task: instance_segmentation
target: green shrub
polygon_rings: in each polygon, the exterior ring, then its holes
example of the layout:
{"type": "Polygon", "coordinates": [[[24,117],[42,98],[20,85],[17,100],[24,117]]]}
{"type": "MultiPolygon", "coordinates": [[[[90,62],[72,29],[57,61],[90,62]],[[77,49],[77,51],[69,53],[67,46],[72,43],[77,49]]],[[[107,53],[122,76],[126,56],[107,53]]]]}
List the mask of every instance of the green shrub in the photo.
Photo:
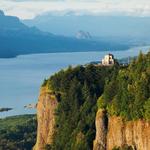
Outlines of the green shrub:
{"type": "Polygon", "coordinates": [[[20,115],[22,116],[17,116],[9,117],[2,119],[0,119],[0,149],[3,150],[31,150],[35,143],[36,139],[36,128],[37,126],[36,119],[35,115],[20,115]]]}
{"type": "Polygon", "coordinates": [[[121,147],[115,147],[111,150],[134,150],[132,147],[132,146],[125,145],[121,147]]]}
{"type": "Polygon", "coordinates": [[[145,103],[143,107],[144,107],[144,117],[146,120],[150,120],[150,97],[145,103]]]}

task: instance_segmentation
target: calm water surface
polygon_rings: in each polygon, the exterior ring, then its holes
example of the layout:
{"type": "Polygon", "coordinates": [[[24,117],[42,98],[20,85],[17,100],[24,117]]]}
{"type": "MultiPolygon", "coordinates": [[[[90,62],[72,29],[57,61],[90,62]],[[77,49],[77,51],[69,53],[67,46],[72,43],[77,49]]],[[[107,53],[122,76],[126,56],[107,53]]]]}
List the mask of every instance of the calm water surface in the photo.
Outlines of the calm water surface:
{"type": "MultiPolygon", "coordinates": [[[[13,115],[32,113],[36,113],[36,110],[30,109],[32,110],[26,109],[24,109],[24,105],[35,103],[37,102],[39,91],[39,89],[45,77],[46,78],[63,68],[68,67],[66,66],[71,65],[84,64],[93,61],[97,61],[101,60],[103,56],[109,52],[103,51],[105,52],[87,52],[65,53],[61,53],[41,54],[27,55],[19,56],[15,58],[7,59],[0,59],[0,108],[3,107],[7,107],[14,108],[12,111],[0,113],[0,117],[3,117],[13,115]]],[[[150,46],[146,46],[148,47],[140,47],[131,49],[124,51],[118,51],[112,52],[115,56],[117,58],[122,58],[130,56],[134,56],[138,55],[139,51],[143,50],[144,53],[148,52],[150,46]]]]}

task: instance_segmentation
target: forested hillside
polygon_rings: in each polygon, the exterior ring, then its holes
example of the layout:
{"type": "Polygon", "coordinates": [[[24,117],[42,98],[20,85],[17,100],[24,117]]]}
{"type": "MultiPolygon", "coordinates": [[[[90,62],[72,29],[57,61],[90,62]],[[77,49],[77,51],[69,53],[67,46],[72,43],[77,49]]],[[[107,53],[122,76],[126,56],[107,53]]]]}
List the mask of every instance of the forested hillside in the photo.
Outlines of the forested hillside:
{"type": "Polygon", "coordinates": [[[35,144],[36,136],[36,128],[37,124],[35,115],[21,115],[23,116],[18,116],[3,118],[5,119],[0,119],[0,150],[31,150],[34,144],[35,144]]]}
{"type": "MultiPolygon", "coordinates": [[[[95,114],[97,110],[96,102],[98,98],[103,92],[105,81],[106,78],[110,78],[113,74],[117,73],[119,66],[109,67],[98,67],[90,65],[86,67],[80,66],[73,68],[69,67],[67,70],[63,71],[63,70],[53,76],[47,81],[44,82],[43,86],[49,86],[49,90],[50,89],[56,93],[59,103],[58,107],[56,111],[56,133],[54,137],[54,142],[51,148],[57,150],[62,150],[62,146],[66,150],[87,150],[92,149],[92,145],[95,135],[95,114]]],[[[47,145],[47,149],[50,149],[50,146],[47,145]]]]}
{"type": "Polygon", "coordinates": [[[150,57],[150,52],[146,55],[141,53],[128,67],[121,67],[117,65],[110,67],[100,66],[96,66],[90,65],[86,67],[80,66],[74,68],[70,67],[67,70],[63,70],[57,73],[48,80],[44,80],[43,86],[48,86],[48,88],[54,92],[59,102],[58,107],[56,111],[56,132],[54,137],[54,141],[52,145],[47,145],[46,149],[62,150],[62,146],[66,150],[88,150],[92,149],[93,145],[93,141],[95,136],[95,116],[97,109],[97,102],[99,108],[104,108],[108,112],[108,116],[111,115],[120,116],[126,120],[130,120],[143,119],[150,120],[150,57]]]}
{"type": "Polygon", "coordinates": [[[120,69],[119,73],[115,76],[112,77],[111,80],[107,80],[106,83],[104,93],[99,99],[98,105],[107,109],[109,115],[115,115],[120,116],[126,119],[127,120],[135,120],[140,118],[149,119],[150,119],[150,52],[146,55],[145,55],[141,53],[140,54],[137,59],[132,62],[129,66],[129,67],[124,69],[120,69]]]}

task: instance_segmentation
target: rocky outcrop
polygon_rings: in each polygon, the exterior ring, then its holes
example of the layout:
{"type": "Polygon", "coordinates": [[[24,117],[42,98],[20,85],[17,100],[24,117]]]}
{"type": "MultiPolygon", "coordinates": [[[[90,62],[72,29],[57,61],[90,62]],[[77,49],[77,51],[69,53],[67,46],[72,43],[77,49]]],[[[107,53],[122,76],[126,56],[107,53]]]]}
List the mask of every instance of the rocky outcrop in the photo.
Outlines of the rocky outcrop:
{"type": "Polygon", "coordinates": [[[53,140],[54,131],[55,123],[55,109],[56,109],[58,104],[57,99],[53,92],[47,89],[49,88],[45,87],[42,87],[41,89],[39,98],[37,106],[37,116],[38,124],[37,133],[37,137],[36,144],[33,149],[36,150],[44,150],[45,145],[47,144],[51,144],[53,140]]]}
{"type": "Polygon", "coordinates": [[[107,149],[110,150],[115,146],[120,146],[120,147],[126,144],[127,145],[129,145],[133,147],[133,149],[140,150],[150,150],[150,122],[147,122],[143,120],[133,121],[125,122],[119,117],[110,117],[109,120],[108,132],[107,137],[107,149]]]}
{"type": "MultiPolygon", "coordinates": [[[[111,150],[115,147],[122,147],[125,145],[133,146],[131,147],[135,150],[150,150],[150,122],[144,120],[130,121],[125,121],[119,117],[114,116],[110,117],[107,117],[107,112],[103,109],[99,109],[96,115],[96,122],[95,120],[96,128],[96,137],[93,144],[93,150],[111,150]]],[[[54,93],[51,91],[46,87],[42,87],[41,89],[39,98],[37,106],[37,117],[38,123],[37,134],[37,138],[36,143],[33,149],[36,150],[44,150],[45,145],[48,144],[52,144],[55,130],[55,111],[57,107],[58,103],[57,99],[54,93]]],[[[80,137],[82,137],[82,134],[79,134],[80,137]]]]}
{"type": "Polygon", "coordinates": [[[96,115],[96,119],[95,123],[96,125],[96,129],[98,129],[96,132],[96,138],[94,142],[94,150],[105,150],[106,148],[106,144],[107,128],[107,119],[105,110],[99,109],[96,115]]]}
{"type": "Polygon", "coordinates": [[[108,119],[108,124],[106,128],[106,124],[104,122],[104,116],[106,117],[103,110],[99,110],[96,117],[96,140],[95,138],[93,150],[111,150],[115,147],[122,147],[125,145],[133,146],[132,147],[133,149],[140,150],[149,150],[150,148],[150,122],[142,120],[132,121],[124,121],[119,117],[114,117],[116,116],[110,117],[108,119]]]}

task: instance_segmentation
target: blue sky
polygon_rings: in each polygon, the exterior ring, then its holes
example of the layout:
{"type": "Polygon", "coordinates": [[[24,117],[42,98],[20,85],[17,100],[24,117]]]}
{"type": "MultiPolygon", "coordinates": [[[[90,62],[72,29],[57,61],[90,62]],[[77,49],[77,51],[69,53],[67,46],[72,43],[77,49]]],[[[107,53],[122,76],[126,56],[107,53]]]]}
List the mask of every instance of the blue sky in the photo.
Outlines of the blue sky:
{"type": "Polygon", "coordinates": [[[118,15],[139,16],[150,16],[150,0],[0,0],[0,9],[4,11],[8,15],[13,15],[17,16],[22,19],[26,19],[33,18],[36,16],[49,11],[73,11],[77,12],[78,16],[81,13],[89,13],[95,15],[101,15],[105,14],[110,15],[118,15]]]}

